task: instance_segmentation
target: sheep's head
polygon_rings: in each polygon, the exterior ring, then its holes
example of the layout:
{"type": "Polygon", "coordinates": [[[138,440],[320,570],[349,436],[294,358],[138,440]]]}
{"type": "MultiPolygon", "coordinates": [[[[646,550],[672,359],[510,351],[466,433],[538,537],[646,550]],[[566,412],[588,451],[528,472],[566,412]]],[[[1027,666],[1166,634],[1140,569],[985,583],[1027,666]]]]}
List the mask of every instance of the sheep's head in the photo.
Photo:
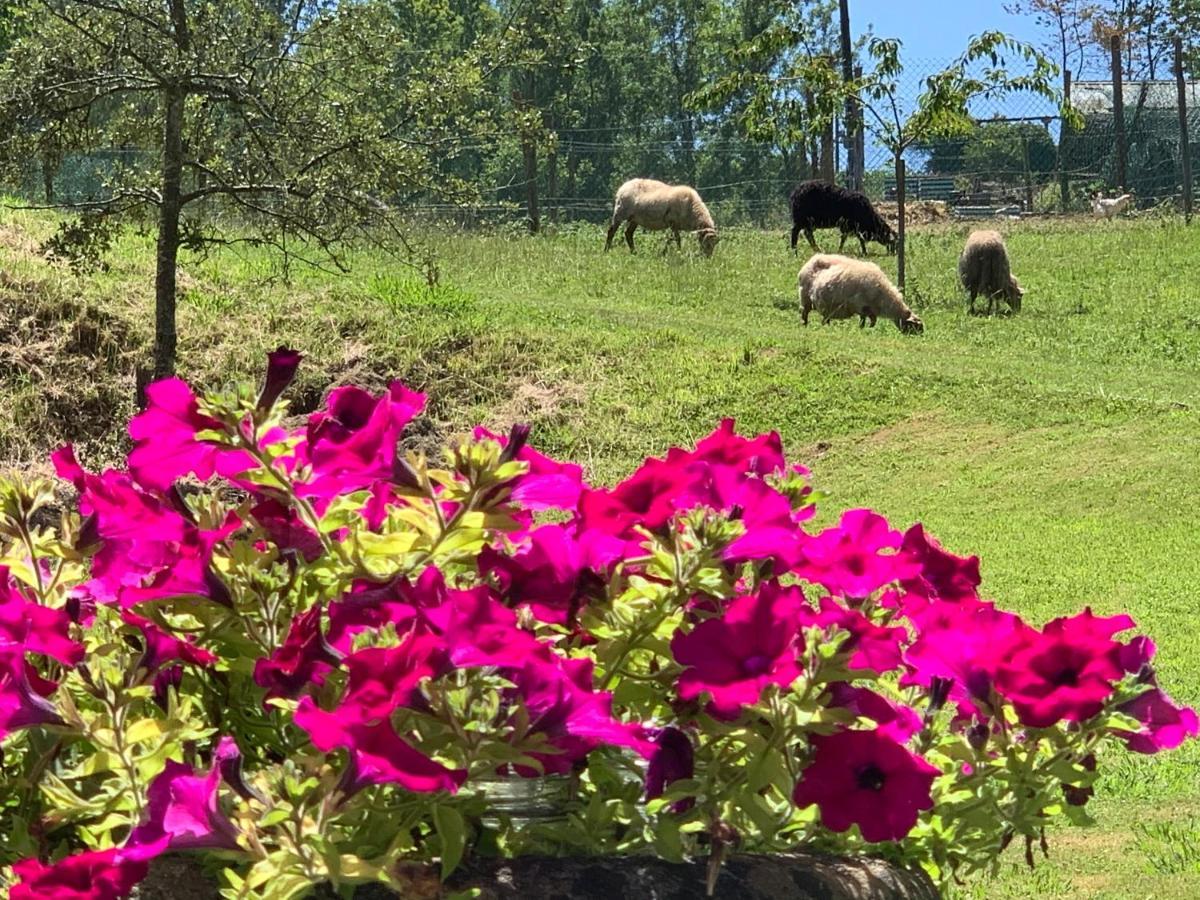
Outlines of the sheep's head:
{"type": "Polygon", "coordinates": [[[889,227],[885,225],[884,230],[878,235],[877,239],[886,249],[888,253],[893,255],[897,252],[898,238],[896,232],[889,227]]]}
{"type": "Polygon", "coordinates": [[[1006,292],[1006,299],[1011,309],[1015,312],[1020,312],[1022,300],[1024,294],[1024,290],[1015,277],[1010,276],[1008,286],[1006,292]]]}
{"type": "Polygon", "coordinates": [[[910,312],[906,318],[897,321],[897,326],[902,333],[907,334],[922,334],[924,329],[923,323],[919,317],[914,313],[910,312]]]}
{"type": "Polygon", "coordinates": [[[701,229],[697,234],[702,253],[707,257],[711,257],[718,241],[719,237],[715,229],[701,229]]]}

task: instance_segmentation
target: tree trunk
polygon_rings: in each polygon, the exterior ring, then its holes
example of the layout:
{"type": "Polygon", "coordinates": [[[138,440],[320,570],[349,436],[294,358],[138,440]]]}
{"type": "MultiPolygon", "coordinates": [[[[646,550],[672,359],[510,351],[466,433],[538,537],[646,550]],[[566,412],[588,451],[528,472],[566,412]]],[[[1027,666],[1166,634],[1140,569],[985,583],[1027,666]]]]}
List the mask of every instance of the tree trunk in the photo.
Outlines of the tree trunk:
{"type": "Polygon", "coordinates": [[[1191,223],[1193,200],[1192,176],[1190,154],[1190,132],[1188,120],[1187,95],[1184,67],[1184,57],[1181,37],[1175,37],[1173,43],[1177,92],[1177,106],[1180,134],[1180,148],[1182,205],[1186,223],[1191,223]]]}
{"type": "Polygon", "coordinates": [[[558,220],[558,156],[557,149],[549,151],[547,158],[547,187],[549,208],[548,209],[548,217],[551,222],[557,224],[558,220]]]}
{"type": "Polygon", "coordinates": [[[525,138],[523,145],[524,169],[526,181],[528,226],[530,234],[536,234],[540,229],[540,218],[538,196],[537,171],[537,151],[536,146],[530,138],[525,138]]]}
{"type": "Polygon", "coordinates": [[[1127,147],[1125,126],[1121,58],[1121,35],[1113,35],[1110,42],[1110,48],[1112,60],[1112,81],[1114,122],[1116,146],[1116,178],[1118,191],[1124,192],[1126,188],[1127,172],[1127,147]]]}
{"type": "Polygon", "coordinates": [[[833,124],[831,120],[823,129],[820,138],[820,150],[819,167],[821,180],[831,185],[835,183],[835,144],[833,124]]]}
{"type": "Polygon", "coordinates": [[[49,153],[44,153],[41,158],[41,169],[43,184],[45,202],[52,205],[55,201],[55,189],[54,185],[55,171],[56,167],[49,153]]]}
{"type": "Polygon", "coordinates": [[[181,194],[181,179],[183,160],[183,144],[182,137],[185,94],[181,88],[171,88],[165,94],[165,114],[161,198],[157,245],[154,369],[155,378],[163,378],[175,373],[177,335],[176,326],[176,279],[177,259],[180,242],[181,194]]]}
{"type": "MultiPolygon", "coordinates": [[[[856,104],[853,98],[848,97],[846,101],[843,122],[843,138],[847,153],[847,186],[853,190],[862,190],[862,172],[858,170],[856,154],[857,116],[856,104]]],[[[853,53],[848,0],[839,0],[840,48],[843,80],[848,83],[854,79],[853,53]]]]}

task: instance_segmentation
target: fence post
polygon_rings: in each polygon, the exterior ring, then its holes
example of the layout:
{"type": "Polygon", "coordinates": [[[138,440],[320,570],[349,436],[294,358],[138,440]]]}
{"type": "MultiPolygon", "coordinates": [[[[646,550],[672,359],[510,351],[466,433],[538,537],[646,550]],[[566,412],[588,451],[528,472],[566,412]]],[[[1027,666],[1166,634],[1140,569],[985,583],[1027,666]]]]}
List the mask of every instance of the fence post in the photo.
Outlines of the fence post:
{"type": "Polygon", "coordinates": [[[898,273],[897,278],[899,290],[903,293],[905,286],[906,269],[905,262],[906,230],[906,218],[905,161],[900,153],[897,153],[895,162],[896,184],[896,190],[898,214],[897,257],[898,273]]]}
{"type": "MultiPolygon", "coordinates": [[[[1061,120],[1060,132],[1056,156],[1060,183],[1062,211],[1064,215],[1069,212],[1070,204],[1070,195],[1069,178],[1064,150],[1064,145],[1069,129],[1068,121],[1064,115],[1061,120]]],[[[1071,103],[1071,91],[1072,77],[1069,69],[1064,69],[1063,77],[1064,103],[1064,108],[1069,110],[1071,103]]]]}
{"type": "Polygon", "coordinates": [[[1023,156],[1023,163],[1025,186],[1025,191],[1026,211],[1032,213],[1034,209],[1034,204],[1033,183],[1030,163],[1029,146],[1029,141],[1028,136],[1023,134],[1021,137],[1023,156]]]}
{"type": "Polygon", "coordinates": [[[1178,36],[1174,38],[1175,72],[1177,91],[1177,102],[1180,132],[1180,155],[1182,171],[1182,204],[1186,223],[1190,223],[1193,205],[1193,195],[1190,150],[1190,137],[1188,121],[1186,84],[1184,76],[1184,62],[1182,40],[1178,36]]]}
{"type": "MultiPolygon", "coordinates": [[[[856,113],[856,104],[854,98],[847,97],[844,110],[843,133],[847,154],[846,174],[848,187],[852,190],[862,190],[862,171],[858,168],[855,151],[858,127],[856,113]]],[[[849,82],[855,77],[853,61],[854,60],[851,36],[848,0],[839,0],[839,29],[842,76],[845,82],[849,82]]]]}
{"type": "Polygon", "coordinates": [[[1124,113],[1121,50],[1121,34],[1113,34],[1110,39],[1114,121],[1117,157],[1117,190],[1124,192],[1127,186],[1127,150],[1124,113]]]}

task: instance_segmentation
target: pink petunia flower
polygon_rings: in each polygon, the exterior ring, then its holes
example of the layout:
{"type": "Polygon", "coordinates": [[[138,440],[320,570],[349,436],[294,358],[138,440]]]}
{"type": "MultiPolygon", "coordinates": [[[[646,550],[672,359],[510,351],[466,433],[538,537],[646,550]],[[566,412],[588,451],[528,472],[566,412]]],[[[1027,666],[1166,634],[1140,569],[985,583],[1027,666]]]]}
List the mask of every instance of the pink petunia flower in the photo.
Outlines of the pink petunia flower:
{"type": "Polygon", "coordinates": [[[851,599],[866,598],[879,589],[893,582],[912,578],[920,572],[920,565],[904,555],[893,552],[902,545],[901,533],[891,529],[884,517],[865,509],[853,509],[845,512],[837,526],[826,530],[808,540],[803,547],[804,559],[796,570],[806,580],[822,585],[833,594],[839,594],[851,599]]]}
{"type": "Polygon", "coordinates": [[[391,479],[397,454],[397,444],[405,427],[425,408],[425,395],[412,391],[396,380],[381,397],[376,397],[356,386],[339,387],[330,393],[325,409],[309,416],[306,434],[295,450],[297,462],[311,466],[311,477],[297,486],[297,494],[315,499],[319,510],[335,496],[370,487],[375,481],[391,479]]]}
{"type": "Polygon", "coordinates": [[[407,635],[400,645],[393,647],[364,649],[350,655],[344,661],[349,673],[347,687],[337,712],[345,718],[352,716],[367,721],[387,718],[398,706],[417,707],[424,705],[419,686],[426,680],[435,678],[451,670],[445,645],[441,639],[432,635],[413,632],[407,635]]]}
{"type": "Polygon", "coordinates": [[[706,620],[687,633],[679,630],[671,641],[671,648],[676,660],[686,668],[677,681],[679,696],[686,701],[707,692],[711,699],[708,707],[710,714],[723,719],[735,719],[744,706],[756,703],[767,686],[772,683],[786,689],[802,674],[796,659],[801,648],[797,631],[802,611],[807,605],[799,587],[782,587],[776,582],[769,582],[753,595],[738,597],[729,604],[723,617],[706,620]]]}
{"type": "MultiPolygon", "coordinates": [[[[520,668],[512,670],[508,676],[514,685],[513,696],[520,698],[527,716],[527,723],[522,734],[542,734],[556,752],[530,754],[542,764],[545,773],[562,774],[570,771],[574,763],[601,745],[630,747],[647,758],[653,753],[653,745],[644,738],[642,726],[620,722],[613,718],[611,711],[612,693],[594,690],[592,678],[592,662],[588,659],[565,659],[543,650],[520,668]]],[[[519,774],[536,775],[540,773],[518,767],[519,774]]]]}
{"type": "Polygon", "coordinates": [[[21,860],[13,864],[13,875],[19,880],[9,890],[9,900],[119,900],[128,896],[148,872],[148,863],[144,860],[132,859],[117,847],[101,851],[85,851],[62,859],[48,865],[33,858],[21,860]]]}
{"type": "Polygon", "coordinates": [[[468,590],[445,590],[446,600],[438,606],[421,610],[421,619],[444,641],[450,661],[456,666],[464,668],[487,666],[520,666],[542,646],[532,634],[518,627],[517,614],[503,604],[489,587],[480,587],[468,590]]]}
{"type": "Polygon", "coordinates": [[[904,627],[887,627],[874,624],[860,611],[842,606],[830,597],[822,597],[819,610],[815,612],[808,608],[802,610],[800,617],[804,627],[818,626],[827,629],[836,629],[849,633],[840,646],[840,652],[850,654],[847,664],[851,670],[869,670],[881,674],[898,668],[901,663],[901,645],[908,636],[904,627]]]}
{"type": "Polygon", "coordinates": [[[767,476],[783,469],[786,464],[779,435],[776,431],[749,438],[736,434],[734,418],[724,418],[712,433],[699,441],[693,451],[672,448],[665,457],[668,464],[685,464],[697,461],[731,469],[743,475],[767,476]]]}
{"type": "Polygon", "coordinates": [[[1040,632],[1030,629],[1016,632],[997,654],[995,684],[997,691],[1013,705],[1021,722],[1031,727],[1048,727],[1061,720],[1084,721],[1098,714],[1124,672],[1120,664],[1121,646],[1108,635],[1127,626],[1120,621],[1099,619],[1086,610],[1078,616],[1054,620],[1040,632]]]}
{"type": "MultiPolygon", "coordinates": [[[[670,726],[654,731],[651,737],[654,747],[647,769],[645,783],[645,796],[648,801],[662,796],[666,789],[675,781],[692,778],[694,774],[694,749],[690,738],[678,728],[670,726]]],[[[694,806],[695,800],[689,797],[672,804],[671,809],[674,813],[682,813],[694,806]]]]}
{"type": "Polygon", "coordinates": [[[503,553],[491,547],[484,547],[478,557],[479,574],[492,577],[507,605],[527,606],[540,621],[563,625],[573,620],[578,609],[586,600],[584,593],[589,577],[596,578],[584,565],[584,549],[565,525],[549,524],[534,529],[512,554],[503,553]]]}
{"type": "Polygon", "coordinates": [[[294,618],[284,643],[269,657],[260,658],[256,662],[253,675],[255,683],[267,690],[267,697],[296,697],[310,686],[318,687],[324,683],[325,675],[340,663],[342,657],[327,644],[321,631],[322,607],[319,602],[310,609],[294,618]]]}
{"type": "Polygon", "coordinates": [[[138,630],[141,634],[145,650],[140,666],[153,673],[171,662],[180,661],[203,667],[213,665],[217,660],[217,656],[207,650],[196,645],[191,638],[179,638],[165,631],[149,620],[126,610],[121,613],[122,621],[138,630]]]}
{"type": "Polygon", "coordinates": [[[47,607],[24,597],[12,580],[7,568],[0,566],[0,642],[21,646],[27,651],[50,657],[68,666],[78,663],[83,657],[84,647],[69,637],[71,617],[65,610],[47,607]]]}
{"type": "Polygon", "coordinates": [[[154,778],[147,791],[147,807],[144,820],[130,834],[125,845],[127,851],[139,851],[146,855],[183,850],[239,850],[237,830],[233,824],[219,809],[218,790],[221,779],[220,767],[216,764],[206,776],[198,776],[190,766],[168,759],[161,773],[154,778]]]}
{"type": "Polygon", "coordinates": [[[227,477],[235,476],[257,466],[252,457],[244,451],[223,447],[211,442],[197,439],[197,433],[203,431],[225,432],[225,426],[219,421],[200,412],[197,398],[186,382],[174,377],[153,383],[146,388],[147,408],[129,421],[129,433],[135,444],[129,456],[129,469],[137,483],[152,489],[165,490],[183,475],[192,474],[203,481],[217,474],[227,477]]]}
{"type": "Polygon", "coordinates": [[[372,724],[346,720],[337,714],[320,710],[311,697],[303,697],[295,714],[295,724],[306,732],[315,747],[326,754],[341,747],[349,750],[349,766],[341,787],[348,796],[368,785],[393,783],[413,792],[429,793],[439,791],[455,793],[467,777],[466,771],[450,769],[422,754],[397,734],[390,721],[385,720],[372,724]]]}
{"type": "Polygon", "coordinates": [[[954,602],[975,598],[981,581],[979,569],[979,558],[975,556],[964,558],[949,553],[933,538],[926,534],[922,525],[917,523],[905,532],[900,549],[902,554],[921,566],[918,573],[900,582],[906,591],[926,598],[954,602]]]}
{"type": "MultiPolygon", "coordinates": [[[[573,511],[577,509],[581,495],[585,489],[581,466],[571,463],[561,463],[546,456],[526,444],[522,445],[513,458],[528,465],[528,472],[518,477],[511,485],[511,500],[526,511],[535,512],[554,509],[573,511]]],[[[480,426],[473,431],[475,440],[488,439],[496,441],[503,447],[508,447],[510,438],[497,435],[480,426]]]]}
{"type": "Polygon", "coordinates": [[[46,697],[46,693],[51,692],[58,686],[53,682],[42,679],[25,661],[23,648],[9,644],[2,644],[0,648],[0,739],[13,731],[37,725],[65,725],[64,720],[59,715],[55,706],[46,697]],[[47,689],[44,693],[37,688],[47,689]]]}
{"type": "Polygon", "coordinates": [[[893,702],[868,688],[854,686],[846,682],[836,682],[828,686],[830,697],[829,706],[845,708],[858,716],[872,720],[877,724],[877,732],[902,744],[906,742],[923,728],[922,720],[915,710],[905,705],[893,702]]]}
{"type": "Polygon", "coordinates": [[[1118,710],[1142,722],[1142,728],[1136,732],[1114,730],[1113,735],[1124,739],[1129,749],[1142,754],[1151,754],[1176,748],[1189,738],[1193,738],[1200,734],[1200,722],[1194,709],[1178,705],[1156,685],[1130,701],[1119,706],[1118,710]]]}
{"type": "Polygon", "coordinates": [[[833,831],[843,832],[857,824],[865,840],[875,842],[901,840],[913,829],[921,810],[933,808],[931,789],[938,770],[894,740],[877,732],[848,730],[825,736],[813,736],[810,740],[815,752],[811,764],[804,769],[794,790],[793,801],[800,807],[818,804],[823,825],[833,831]]]}

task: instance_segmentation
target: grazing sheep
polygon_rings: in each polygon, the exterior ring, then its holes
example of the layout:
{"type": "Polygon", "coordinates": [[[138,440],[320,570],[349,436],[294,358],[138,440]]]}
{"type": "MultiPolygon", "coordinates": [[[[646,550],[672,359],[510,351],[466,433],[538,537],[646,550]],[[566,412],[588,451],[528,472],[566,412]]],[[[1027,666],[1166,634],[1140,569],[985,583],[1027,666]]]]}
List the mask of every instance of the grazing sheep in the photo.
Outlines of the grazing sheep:
{"type": "Polygon", "coordinates": [[[971,232],[960,256],[958,267],[961,284],[970,294],[970,312],[975,314],[975,302],[977,295],[983,294],[988,300],[988,314],[992,313],[998,298],[1003,297],[1013,312],[1019,312],[1024,291],[1011,273],[1010,263],[1003,238],[998,232],[991,229],[971,232]]]}
{"type": "Polygon", "coordinates": [[[1092,196],[1092,210],[1095,218],[1104,218],[1111,221],[1113,217],[1124,213],[1132,204],[1135,196],[1131,193],[1127,193],[1115,198],[1105,198],[1098,192],[1092,196]]]}
{"type": "Polygon", "coordinates": [[[651,231],[671,230],[677,247],[681,247],[680,232],[695,231],[704,256],[711,256],[718,240],[716,228],[710,213],[696,190],[688,186],[671,185],[652,179],[632,179],[621,185],[616,194],[612,219],[607,234],[605,250],[610,250],[615,235],[622,222],[626,223],[625,238],[632,253],[634,249],[633,234],[639,226],[651,231]]]}
{"type": "Polygon", "coordinates": [[[807,325],[810,311],[816,309],[825,323],[837,319],[846,319],[858,314],[862,328],[869,319],[873,328],[878,317],[892,319],[902,333],[923,333],[923,323],[904,302],[900,293],[878,265],[871,262],[833,254],[816,254],[800,269],[798,281],[803,323],[807,325]]]}
{"type": "Polygon", "coordinates": [[[789,195],[793,224],[790,243],[792,251],[796,249],[798,235],[802,229],[813,251],[820,252],[813,235],[813,229],[838,227],[841,232],[840,252],[843,248],[847,237],[853,233],[860,240],[863,256],[867,253],[866,242],[872,240],[884,245],[890,254],[895,252],[897,239],[895,232],[879,215],[864,194],[817,181],[808,181],[799,186],[789,195]]]}

